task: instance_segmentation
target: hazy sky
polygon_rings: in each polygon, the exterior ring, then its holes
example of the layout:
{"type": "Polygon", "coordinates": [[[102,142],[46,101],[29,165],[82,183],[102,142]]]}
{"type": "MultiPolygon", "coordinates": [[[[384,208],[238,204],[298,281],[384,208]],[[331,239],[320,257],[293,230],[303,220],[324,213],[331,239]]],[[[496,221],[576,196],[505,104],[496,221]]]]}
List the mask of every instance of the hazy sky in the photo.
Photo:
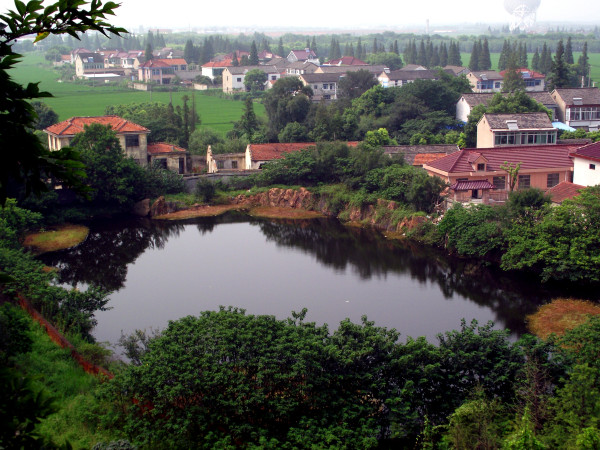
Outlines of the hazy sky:
{"type": "MultiPolygon", "coordinates": [[[[270,2],[260,2],[245,0],[214,1],[186,0],[159,1],[153,0],[122,0],[116,16],[111,22],[135,30],[141,25],[147,28],[177,28],[227,26],[244,26],[260,28],[274,28],[289,27],[300,28],[329,27],[338,29],[343,28],[404,27],[413,24],[423,28],[427,18],[430,22],[430,31],[447,29],[446,25],[454,23],[508,23],[511,16],[505,11],[503,0],[480,4],[464,1],[433,0],[381,2],[376,4],[358,0],[336,0],[330,1],[314,0],[270,2]]],[[[600,2],[587,0],[541,0],[537,17],[539,21],[600,22],[600,2]]],[[[0,0],[0,10],[14,9],[14,2],[10,0],[0,0]]]]}

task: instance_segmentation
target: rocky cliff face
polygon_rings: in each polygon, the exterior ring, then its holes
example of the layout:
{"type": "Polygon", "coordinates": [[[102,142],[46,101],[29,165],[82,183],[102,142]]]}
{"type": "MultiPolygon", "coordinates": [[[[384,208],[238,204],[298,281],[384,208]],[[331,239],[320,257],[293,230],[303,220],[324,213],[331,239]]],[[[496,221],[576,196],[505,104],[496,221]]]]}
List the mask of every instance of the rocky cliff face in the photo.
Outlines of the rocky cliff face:
{"type": "MultiPolygon", "coordinates": [[[[317,211],[328,216],[334,217],[340,215],[331,211],[328,205],[328,199],[324,196],[318,196],[303,188],[297,190],[289,189],[274,188],[265,192],[249,196],[239,195],[233,199],[231,203],[250,206],[265,206],[295,208],[317,211]]],[[[414,228],[427,221],[427,218],[418,216],[405,219],[395,225],[389,214],[381,214],[382,210],[391,212],[398,208],[397,202],[379,199],[376,205],[369,205],[362,207],[352,207],[348,208],[349,216],[349,221],[367,224],[381,230],[403,233],[414,228]]]]}

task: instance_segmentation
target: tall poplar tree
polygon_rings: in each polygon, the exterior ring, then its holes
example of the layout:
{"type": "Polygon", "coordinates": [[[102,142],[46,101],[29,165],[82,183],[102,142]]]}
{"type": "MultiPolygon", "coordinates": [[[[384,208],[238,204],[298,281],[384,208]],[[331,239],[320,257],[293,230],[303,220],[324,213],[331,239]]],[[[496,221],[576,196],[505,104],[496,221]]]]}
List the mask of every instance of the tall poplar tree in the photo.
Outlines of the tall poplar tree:
{"type": "Polygon", "coordinates": [[[532,69],[535,71],[540,71],[540,58],[539,49],[537,46],[534,54],[532,58],[532,69]]]}
{"type": "Polygon", "coordinates": [[[278,46],[277,53],[278,51],[278,56],[285,58],[286,56],[284,53],[283,42],[281,36],[279,40],[278,46]]]}
{"type": "Polygon", "coordinates": [[[257,47],[255,41],[252,41],[249,58],[249,63],[250,65],[255,66],[259,64],[258,54],[257,47]]]}
{"type": "Polygon", "coordinates": [[[563,40],[561,39],[558,43],[554,59],[552,63],[552,67],[548,82],[548,87],[550,91],[556,88],[568,86],[570,82],[569,71],[568,66],[565,61],[564,48],[563,40]]]}
{"type": "Polygon", "coordinates": [[[492,66],[490,53],[489,48],[489,44],[487,38],[484,38],[484,39],[481,50],[479,61],[480,70],[490,70],[492,66]]]}
{"type": "Polygon", "coordinates": [[[446,44],[443,42],[440,43],[439,54],[439,60],[440,60],[439,64],[442,68],[448,65],[448,50],[446,44]]]}
{"type": "Polygon", "coordinates": [[[572,41],[570,36],[569,36],[566,43],[564,57],[566,63],[569,64],[574,64],[574,59],[572,49],[572,41]]]}
{"type": "Polygon", "coordinates": [[[477,71],[480,70],[480,65],[479,60],[481,52],[481,45],[480,41],[475,41],[473,45],[469,64],[469,68],[473,71],[477,71]]]}
{"type": "Polygon", "coordinates": [[[586,40],[583,45],[582,54],[578,59],[577,68],[577,73],[580,78],[583,77],[583,85],[586,86],[589,82],[589,70],[590,66],[589,64],[588,49],[588,45],[586,40]]]}

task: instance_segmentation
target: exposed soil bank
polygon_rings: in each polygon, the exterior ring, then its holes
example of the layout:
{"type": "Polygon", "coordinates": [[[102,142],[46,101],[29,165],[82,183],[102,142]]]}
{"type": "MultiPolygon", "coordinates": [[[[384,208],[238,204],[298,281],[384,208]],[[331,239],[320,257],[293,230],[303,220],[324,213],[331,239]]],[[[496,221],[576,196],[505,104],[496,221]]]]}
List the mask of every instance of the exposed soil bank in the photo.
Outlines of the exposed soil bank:
{"type": "Polygon", "coordinates": [[[78,245],[86,239],[89,232],[87,227],[80,225],[74,225],[66,224],[55,227],[51,230],[26,234],[23,244],[24,247],[32,248],[35,253],[40,254],[70,248],[78,245]]]}
{"type": "Polygon", "coordinates": [[[415,216],[399,221],[394,219],[392,213],[399,207],[395,201],[380,200],[374,205],[367,205],[360,207],[344,206],[341,211],[333,211],[327,196],[312,193],[305,188],[292,189],[273,188],[261,193],[250,195],[241,194],[231,199],[231,204],[210,206],[204,205],[196,205],[191,208],[181,206],[173,202],[168,202],[162,197],[155,201],[150,210],[151,217],[158,219],[176,220],[219,215],[231,210],[248,210],[252,216],[268,218],[291,219],[308,219],[326,216],[338,218],[349,225],[360,226],[370,226],[382,231],[390,238],[402,238],[406,232],[429,220],[423,216],[415,216]]]}

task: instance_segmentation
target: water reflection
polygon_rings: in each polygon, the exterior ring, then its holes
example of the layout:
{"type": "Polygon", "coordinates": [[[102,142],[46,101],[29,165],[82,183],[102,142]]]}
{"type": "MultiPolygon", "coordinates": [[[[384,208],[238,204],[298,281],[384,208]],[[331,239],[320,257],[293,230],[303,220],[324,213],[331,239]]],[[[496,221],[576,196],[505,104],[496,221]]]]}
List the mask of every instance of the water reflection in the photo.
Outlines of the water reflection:
{"type": "MultiPolygon", "coordinates": [[[[219,225],[244,223],[253,228],[258,227],[265,239],[278,247],[309,255],[321,264],[339,275],[335,280],[322,277],[323,285],[339,283],[341,275],[349,271],[360,280],[382,280],[383,285],[389,276],[409,278],[430,295],[430,286],[437,286],[436,300],[427,299],[433,312],[423,311],[422,315],[439,313],[440,304],[435,302],[463,298],[480,307],[493,312],[492,316],[498,324],[519,333],[525,332],[524,317],[552,298],[563,294],[555,288],[551,288],[486,268],[472,262],[451,258],[435,249],[420,247],[410,243],[386,240],[381,234],[358,228],[346,228],[336,220],[320,219],[297,221],[255,219],[240,213],[229,213],[222,216],[178,222],[141,220],[94,224],[87,240],[75,249],[44,256],[44,263],[58,268],[60,282],[74,286],[80,283],[99,286],[109,291],[118,291],[126,285],[128,269],[147,249],[162,249],[170,239],[177,238],[192,240],[187,229],[196,227],[201,236],[212,234],[219,225]]],[[[213,276],[215,285],[229,283],[231,266],[226,260],[213,276]]],[[[164,269],[159,256],[153,272],[145,274],[149,279],[163,277],[164,269]]],[[[235,298],[244,298],[249,291],[240,286],[239,294],[234,294],[235,298]]],[[[203,264],[212,259],[215,253],[204,255],[203,264]]],[[[194,270],[193,261],[183,265],[187,270],[194,270]]],[[[381,297],[390,294],[383,290],[372,295],[381,297]]],[[[189,294],[182,291],[172,296],[184,298],[189,294]]],[[[287,261],[283,258],[275,264],[285,265],[287,261]]],[[[177,289],[185,289],[184,283],[177,283],[177,289]]],[[[259,279],[260,273],[248,277],[254,280],[259,279]]],[[[399,303],[394,308],[402,308],[407,305],[399,303]]],[[[287,282],[269,279],[270,283],[287,282]]],[[[254,252],[261,252],[260,244],[254,252]]],[[[395,296],[402,297],[402,292],[398,292],[395,296]]],[[[256,266],[260,258],[256,255],[256,266]]],[[[164,283],[172,282],[165,278],[164,283]]],[[[240,233],[248,228],[242,227],[240,233]]]]}

